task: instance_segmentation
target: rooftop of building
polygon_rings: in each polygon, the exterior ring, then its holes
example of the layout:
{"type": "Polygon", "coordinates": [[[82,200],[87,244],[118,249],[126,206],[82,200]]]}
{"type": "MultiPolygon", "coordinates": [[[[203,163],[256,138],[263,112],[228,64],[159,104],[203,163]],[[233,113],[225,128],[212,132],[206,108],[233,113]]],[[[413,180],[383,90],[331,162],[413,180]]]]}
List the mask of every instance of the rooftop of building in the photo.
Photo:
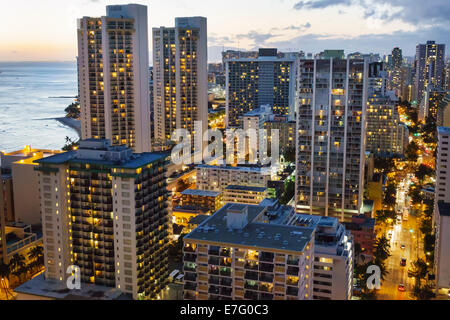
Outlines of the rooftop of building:
{"type": "Polygon", "coordinates": [[[188,189],[180,193],[183,195],[198,196],[211,197],[215,197],[213,198],[220,196],[221,192],[209,191],[205,190],[193,189],[188,189]]]}
{"type": "Polygon", "coordinates": [[[209,218],[211,216],[205,215],[198,215],[190,219],[189,224],[195,225],[199,225],[201,224],[209,218]]]}
{"type": "Polygon", "coordinates": [[[266,191],[267,189],[268,188],[260,187],[247,186],[237,185],[230,185],[226,187],[225,190],[233,190],[244,191],[255,192],[259,192],[261,193],[266,191]]]}
{"type": "Polygon", "coordinates": [[[239,166],[235,167],[229,166],[223,166],[203,165],[199,165],[198,164],[197,169],[205,169],[220,170],[239,171],[246,172],[263,173],[270,172],[270,167],[254,166],[239,166]]]}
{"type": "Polygon", "coordinates": [[[131,298],[124,294],[118,289],[96,285],[81,283],[81,290],[71,290],[67,288],[67,284],[65,282],[50,280],[45,280],[43,273],[18,287],[13,291],[19,293],[58,300],[115,300],[129,300],[131,298]]]}
{"type": "Polygon", "coordinates": [[[236,204],[227,204],[213,215],[200,224],[195,230],[185,237],[186,240],[194,240],[200,242],[212,242],[222,246],[243,247],[254,247],[260,250],[298,252],[302,252],[313,237],[314,232],[313,228],[254,222],[267,211],[267,207],[236,204]],[[232,230],[228,227],[229,211],[236,212],[246,211],[247,215],[247,219],[246,223],[242,228],[232,230]]]}
{"type": "Polygon", "coordinates": [[[154,162],[167,158],[169,155],[166,153],[146,153],[134,154],[125,146],[110,146],[108,140],[87,139],[80,142],[80,147],[76,150],[62,153],[34,161],[35,163],[42,164],[54,164],[73,163],[94,164],[126,169],[137,169],[154,162]],[[121,153],[120,157],[109,156],[107,153],[121,153]],[[95,157],[91,156],[95,153],[95,157]]]}

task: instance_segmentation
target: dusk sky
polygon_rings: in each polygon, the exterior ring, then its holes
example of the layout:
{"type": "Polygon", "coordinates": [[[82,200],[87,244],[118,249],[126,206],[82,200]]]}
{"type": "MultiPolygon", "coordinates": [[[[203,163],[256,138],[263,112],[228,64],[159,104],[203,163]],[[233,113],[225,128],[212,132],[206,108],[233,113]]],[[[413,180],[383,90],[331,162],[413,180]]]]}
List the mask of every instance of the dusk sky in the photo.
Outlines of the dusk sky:
{"type": "MultiPolygon", "coordinates": [[[[209,57],[210,61],[218,61],[223,47],[228,48],[253,49],[257,47],[277,47],[283,51],[302,51],[316,53],[326,49],[345,49],[347,53],[358,51],[365,53],[374,52],[386,54],[395,46],[400,46],[404,51],[404,55],[414,56],[416,43],[433,40],[450,45],[450,0],[442,0],[427,1],[421,0],[229,0],[225,1],[207,0],[149,0],[151,1],[129,1],[149,6],[149,28],[161,26],[173,26],[175,16],[204,16],[208,18],[209,57]]],[[[105,16],[105,6],[109,4],[126,4],[128,1],[80,0],[61,1],[55,0],[16,0],[8,2],[8,8],[0,11],[0,61],[65,61],[74,60],[77,53],[76,30],[76,19],[85,16],[105,16]]]]}

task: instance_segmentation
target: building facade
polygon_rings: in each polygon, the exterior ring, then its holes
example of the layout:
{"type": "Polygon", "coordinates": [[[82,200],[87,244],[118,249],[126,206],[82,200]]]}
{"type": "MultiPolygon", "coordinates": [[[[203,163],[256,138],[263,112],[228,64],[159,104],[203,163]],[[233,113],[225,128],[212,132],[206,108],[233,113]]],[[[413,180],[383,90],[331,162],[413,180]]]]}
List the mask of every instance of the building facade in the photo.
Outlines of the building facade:
{"type": "Polygon", "coordinates": [[[108,6],[106,16],[98,18],[84,17],[78,21],[78,71],[82,129],[81,133],[82,139],[110,139],[113,145],[126,145],[138,153],[151,151],[149,73],[149,60],[147,6],[132,4],[130,5],[108,6]]]}
{"type": "Polygon", "coordinates": [[[368,98],[367,117],[366,150],[377,156],[388,157],[399,155],[403,155],[404,151],[405,126],[401,124],[396,103],[386,96],[381,96],[375,95],[368,98]]]}
{"type": "Polygon", "coordinates": [[[269,167],[241,167],[221,166],[199,165],[197,168],[197,188],[201,190],[206,190],[224,192],[226,188],[230,185],[232,185],[262,187],[267,187],[267,183],[271,180],[271,172],[269,167]]]}
{"type": "Polygon", "coordinates": [[[418,44],[416,48],[415,67],[415,99],[419,105],[422,101],[424,93],[428,86],[444,89],[445,81],[445,44],[438,44],[434,41],[427,41],[427,44],[418,44]]]}
{"type": "Polygon", "coordinates": [[[192,232],[184,238],[184,300],[312,300],[312,286],[314,239],[314,229],[282,225],[268,224],[263,222],[267,217],[267,207],[261,206],[250,206],[234,204],[228,204],[215,214],[202,223],[192,232]]]}
{"type": "Polygon", "coordinates": [[[72,265],[79,266],[81,273],[81,282],[117,288],[136,299],[153,298],[164,288],[168,274],[168,257],[167,253],[168,233],[168,222],[166,180],[167,155],[151,153],[133,154],[131,149],[124,146],[111,146],[109,140],[97,140],[92,139],[81,141],[78,150],[57,155],[36,161],[38,166],[44,239],[46,278],[58,281],[65,281],[67,268],[72,265]]]}
{"type": "Polygon", "coordinates": [[[368,86],[368,61],[357,59],[338,60],[330,59],[300,59],[299,72],[299,83],[298,87],[300,104],[297,113],[297,164],[296,191],[295,200],[298,213],[336,217],[342,221],[350,221],[353,215],[358,215],[361,207],[363,198],[366,122],[366,110],[368,86]]]}
{"type": "Polygon", "coordinates": [[[226,123],[227,127],[237,127],[240,125],[239,120],[241,116],[263,105],[271,105],[274,114],[285,115],[289,116],[291,121],[295,119],[295,91],[297,71],[296,57],[279,57],[276,49],[260,49],[258,58],[233,58],[225,59],[226,87],[226,123]]]}
{"type": "Polygon", "coordinates": [[[172,136],[176,129],[186,129],[192,135],[195,130],[194,122],[198,121],[202,123],[203,131],[208,129],[208,102],[207,41],[207,19],[203,17],[175,18],[175,27],[170,28],[162,27],[153,29],[153,56],[154,90],[155,141],[157,149],[166,149],[170,148],[172,136]]]}

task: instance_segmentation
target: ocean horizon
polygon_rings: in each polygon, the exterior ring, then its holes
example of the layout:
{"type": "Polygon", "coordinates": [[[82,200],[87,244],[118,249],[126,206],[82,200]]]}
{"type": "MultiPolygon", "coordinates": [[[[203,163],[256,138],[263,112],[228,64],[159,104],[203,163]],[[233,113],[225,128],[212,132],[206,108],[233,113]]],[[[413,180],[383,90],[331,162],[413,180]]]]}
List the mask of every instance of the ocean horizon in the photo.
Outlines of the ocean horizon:
{"type": "Polygon", "coordinates": [[[0,151],[9,152],[20,149],[27,145],[35,148],[59,150],[65,145],[66,137],[73,139],[78,139],[78,133],[74,130],[53,119],[65,116],[65,108],[74,101],[74,97],[78,94],[77,73],[76,62],[41,62],[23,61],[21,62],[0,62],[0,151]]]}

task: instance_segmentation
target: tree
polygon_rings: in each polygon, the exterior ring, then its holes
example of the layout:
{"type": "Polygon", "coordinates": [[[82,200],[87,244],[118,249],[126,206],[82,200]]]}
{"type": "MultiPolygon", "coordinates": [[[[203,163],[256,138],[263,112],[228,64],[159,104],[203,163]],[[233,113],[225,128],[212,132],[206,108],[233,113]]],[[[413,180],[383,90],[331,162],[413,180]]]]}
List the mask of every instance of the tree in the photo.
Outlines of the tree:
{"type": "Polygon", "coordinates": [[[383,236],[377,239],[374,246],[374,253],[375,261],[383,262],[388,259],[391,255],[390,250],[391,246],[389,241],[385,235],[383,235],[383,236]]]}
{"type": "Polygon", "coordinates": [[[406,159],[408,161],[413,162],[417,162],[418,158],[419,147],[413,140],[408,146],[405,153],[406,159]]]}
{"type": "Polygon", "coordinates": [[[65,109],[66,115],[69,118],[79,118],[81,113],[80,104],[76,102],[71,104],[65,109]]]}
{"type": "Polygon", "coordinates": [[[284,192],[279,201],[280,203],[281,204],[286,205],[291,201],[295,194],[295,181],[290,180],[285,183],[285,185],[284,192]]]}
{"type": "Polygon", "coordinates": [[[18,253],[14,254],[10,261],[10,267],[13,275],[17,277],[20,282],[21,280],[21,275],[22,275],[26,272],[26,268],[25,257],[22,255],[18,253]]]}
{"type": "Polygon", "coordinates": [[[6,299],[9,300],[9,296],[11,296],[12,298],[13,295],[10,290],[8,285],[10,274],[11,274],[10,265],[6,264],[2,261],[0,261],[0,284],[2,288],[5,293],[6,299]]]}
{"type": "Polygon", "coordinates": [[[38,268],[44,265],[44,250],[42,246],[38,246],[31,248],[28,254],[28,258],[33,262],[30,265],[32,270],[36,267],[38,268]]]}
{"type": "Polygon", "coordinates": [[[385,194],[384,203],[389,207],[394,207],[396,203],[397,200],[396,199],[397,192],[396,185],[393,183],[389,183],[386,189],[385,194]]]}
{"type": "Polygon", "coordinates": [[[413,290],[413,296],[416,297],[417,300],[430,300],[435,296],[431,287],[427,285],[426,285],[423,287],[418,286],[416,285],[413,290]]]}
{"type": "Polygon", "coordinates": [[[423,183],[424,179],[428,176],[430,177],[434,175],[434,170],[428,166],[421,164],[415,173],[415,175],[420,182],[423,183]]]}
{"type": "Polygon", "coordinates": [[[421,281],[427,277],[428,273],[428,267],[425,261],[421,259],[418,259],[412,263],[412,267],[409,271],[412,276],[416,279],[416,286],[420,287],[421,285],[421,281]]]}
{"type": "Polygon", "coordinates": [[[380,224],[390,225],[394,225],[396,222],[396,215],[395,211],[391,210],[381,210],[376,212],[376,222],[380,224]]]}
{"type": "Polygon", "coordinates": [[[70,138],[71,137],[66,136],[66,145],[61,149],[64,151],[71,151],[75,149],[79,146],[79,141],[75,141],[70,138]]]}

